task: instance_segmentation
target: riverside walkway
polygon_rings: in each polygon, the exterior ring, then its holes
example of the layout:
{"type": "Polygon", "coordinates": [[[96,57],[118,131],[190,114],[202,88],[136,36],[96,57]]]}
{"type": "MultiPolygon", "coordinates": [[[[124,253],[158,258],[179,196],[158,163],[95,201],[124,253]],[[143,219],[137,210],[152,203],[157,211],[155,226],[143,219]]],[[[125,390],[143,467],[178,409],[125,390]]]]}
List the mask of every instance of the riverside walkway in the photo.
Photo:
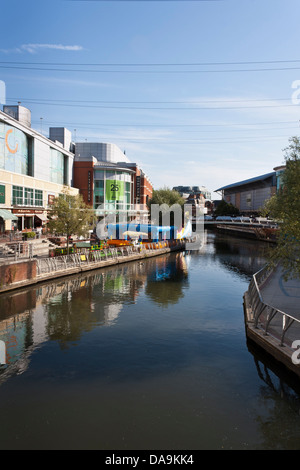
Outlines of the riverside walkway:
{"type": "Polygon", "coordinates": [[[280,310],[300,320],[300,281],[295,279],[291,279],[287,281],[284,280],[282,268],[277,268],[268,278],[263,284],[260,289],[264,302],[275,307],[280,310]]]}
{"type": "Polygon", "coordinates": [[[247,337],[254,341],[274,357],[298,375],[300,375],[300,355],[297,351],[300,346],[300,281],[295,279],[284,280],[284,271],[279,267],[271,271],[267,266],[254,275],[250,283],[248,291],[244,295],[244,311],[247,337]],[[298,344],[294,343],[297,340],[298,344]]]}

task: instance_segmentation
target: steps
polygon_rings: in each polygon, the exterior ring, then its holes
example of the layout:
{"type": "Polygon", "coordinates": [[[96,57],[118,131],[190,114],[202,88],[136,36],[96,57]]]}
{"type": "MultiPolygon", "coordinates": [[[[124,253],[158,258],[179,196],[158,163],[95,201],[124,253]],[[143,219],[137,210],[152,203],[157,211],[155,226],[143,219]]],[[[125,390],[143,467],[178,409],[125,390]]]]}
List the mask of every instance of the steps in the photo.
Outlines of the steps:
{"type": "Polygon", "coordinates": [[[32,256],[34,257],[49,256],[49,249],[55,247],[56,245],[52,243],[47,239],[36,239],[29,242],[28,243],[32,249],[32,256]]]}

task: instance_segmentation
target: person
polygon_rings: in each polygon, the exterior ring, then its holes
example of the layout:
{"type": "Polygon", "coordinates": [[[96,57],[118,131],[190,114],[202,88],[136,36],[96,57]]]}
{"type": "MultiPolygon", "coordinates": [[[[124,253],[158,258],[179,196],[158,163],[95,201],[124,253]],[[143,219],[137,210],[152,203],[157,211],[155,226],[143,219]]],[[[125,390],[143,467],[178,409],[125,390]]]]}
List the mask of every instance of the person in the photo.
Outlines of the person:
{"type": "Polygon", "coordinates": [[[42,227],[40,226],[36,228],[37,238],[41,238],[42,231],[42,227]]]}

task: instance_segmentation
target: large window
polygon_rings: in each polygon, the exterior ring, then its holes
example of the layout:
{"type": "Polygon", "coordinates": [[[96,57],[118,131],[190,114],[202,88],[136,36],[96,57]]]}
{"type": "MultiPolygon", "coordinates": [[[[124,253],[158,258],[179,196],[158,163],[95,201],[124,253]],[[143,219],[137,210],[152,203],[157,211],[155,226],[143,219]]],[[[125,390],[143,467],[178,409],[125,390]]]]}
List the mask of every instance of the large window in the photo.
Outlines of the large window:
{"type": "Polygon", "coordinates": [[[125,211],[130,209],[132,184],[131,183],[131,175],[125,171],[105,170],[95,170],[94,175],[94,207],[98,208],[99,205],[105,204],[105,210],[116,211],[125,211]]]}
{"type": "Polygon", "coordinates": [[[99,205],[104,203],[104,180],[95,180],[94,189],[94,206],[96,209],[99,205]]]}
{"type": "Polygon", "coordinates": [[[60,152],[56,150],[51,148],[50,151],[51,152],[50,159],[50,174],[51,182],[57,183],[60,184],[64,184],[64,155],[60,152]]]}
{"type": "Polygon", "coordinates": [[[43,205],[43,191],[41,190],[37,190],[32,188],[28,188],[19,186],[13,186],[12,203],[13,205],[22,206],[30,206],[37,207],[35,206],[42,207],[43,205]]]}

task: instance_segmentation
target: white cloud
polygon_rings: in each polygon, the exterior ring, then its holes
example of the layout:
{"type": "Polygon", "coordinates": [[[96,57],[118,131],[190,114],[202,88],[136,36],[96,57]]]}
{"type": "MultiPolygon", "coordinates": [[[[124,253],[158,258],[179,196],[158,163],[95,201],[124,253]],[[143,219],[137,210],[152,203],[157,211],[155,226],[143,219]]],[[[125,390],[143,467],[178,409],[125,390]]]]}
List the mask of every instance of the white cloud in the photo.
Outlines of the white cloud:
{"type": "Polygon", "coordinates": [[[71,45],[53,44],[31,43],[29,44],[22,44],[21,46],[10,49],[0,49],[0,52],[8,54],[9,53],[18,53],[27,52],[32,54],[36,53],[41,50],[49,49],[67,51],[80,51],[84,49],[82,46],[78,45],[71,45]]]}
{"type": "Polygon", "coordinates": [[[79,51],[83,50],[83,47],[78,45],[72,45],[52,44],[42,44],[36,43],[38,44],[24,44],[20,46],[20,49],[26,51],[30,53],[35,53],[40,50],[45,49],[50,49],[68,51],[79,51]]]}

